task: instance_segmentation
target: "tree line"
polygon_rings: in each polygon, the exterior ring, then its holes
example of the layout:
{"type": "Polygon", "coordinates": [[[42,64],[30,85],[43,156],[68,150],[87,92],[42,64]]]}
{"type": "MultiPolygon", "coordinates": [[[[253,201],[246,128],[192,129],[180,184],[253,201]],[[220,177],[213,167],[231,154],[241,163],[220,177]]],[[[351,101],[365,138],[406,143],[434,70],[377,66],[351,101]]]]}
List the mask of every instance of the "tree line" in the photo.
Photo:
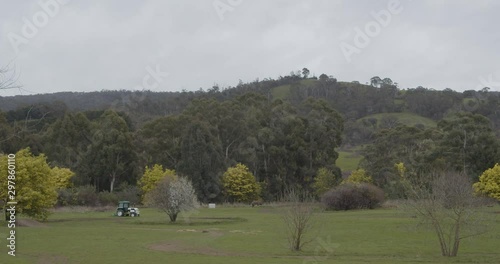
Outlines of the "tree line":
{"type": "Polygon", "coordinates": [[[334,165],[338,155],[334,148],[340,146],[343,127],[342,116],[323,100],[309,99],[296,106],[284,101],[270,101],[260,94],[248,93],[232,100],[220,101],[205,98],[193,100],[187,108],[179,114],[160,117],[146,123],[141,128],[135,128],[126,114],[111,110],[78,112],[68,112],[58,117],[8,122],[4,113],[0,122],[2,132],[16,136],[2,143],[2,152],[9,153],[28,146],[34,154],[44,153],[51,165],[69,168],[76,173],[73,180],[76,185],[93,185],[97,191],[112,191],[119,184],[135,185],[145,167],[159,164],[189,178],[193,183],[201,202],[222,200],[221,176],[226,169],[240,162],[247,165],[262,186],[265,199],[274,200],[289,187],[308,188],[319,168],[325,167],[340,174],[340,170],[334,165]]]}
{"type": "Polygon", "coordinates": [[[332,76],[309,77],[308,69],[279,78],[259,80],[223,89],[215,85],[206,91],[168,93],[109,91],[99,93],[81,94],[82,98],[101,98],[88,106],[64,104],[65,97],[75,93],[56,94],[61,100],[41,102],[0,113],[0,152],[13,153],[28,146],[35,155],[45,153],[51,166],[67,167],[76,173],[72,180],[76,186],[92,185],[96,191],[112,191],[120,185],[136,185],[146,168],[157,164],[188,177],[193,183],[201,202],[223,200],[221,176],[228,168],[240,163],[245,164],[260,183],[264,200],[276,200],[285,190],[293,187],[313,192],[314,179],[321,170],[331,171],[332,177],[340,178],[341,172],[336,163],[338,156],[336,149],[344,144],[364,145],[362,167],[373,177],[375,184],[397,195],[396,173],[392,165],[402,161],[409,169],[422,170],[449,168],[462,171],[476,178],[483,171],[493,166],[498,158],[498,94],[487,90],[458,92],[448,89],[440,91],[419,87],[412,89],[401,89],[389,78],[373,77],[367,85],[356,82],[339,82],[332,76]],[[373,113],[411,112],[439,121],[437,127],[406,126],[387,117],[376,129],[369,121],[360,122],[359,118],[373,113]],[[273,92],[273,88],[288,86],[290,91],[278,100],[273,92]]]}

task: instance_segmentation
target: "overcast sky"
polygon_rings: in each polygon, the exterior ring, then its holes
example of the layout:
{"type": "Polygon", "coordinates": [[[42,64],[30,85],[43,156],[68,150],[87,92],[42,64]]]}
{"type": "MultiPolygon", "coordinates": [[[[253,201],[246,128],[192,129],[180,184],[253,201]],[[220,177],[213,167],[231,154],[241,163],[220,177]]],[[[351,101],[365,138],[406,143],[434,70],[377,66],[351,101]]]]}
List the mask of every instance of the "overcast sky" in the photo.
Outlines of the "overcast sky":
{"type": "Polygon", "coordinates": [[[306,67],[317,76],[324,72],[342,81],[367,82],[372,76],[389,77],[403,88],[421,86],[437,89],[451,88],[460,91],[490,86],[494,90],[500,90],[500,15],[500,1],[490,0],[421,0],[380,0],[316,0],[312,1],[286,0],[228,0],[86,1],[64,0],[68,3],[60,3],[55,0],[25,1],[4,1],[0,3],[0,66],[10,64],[15,70],[24,89],[0,90],[0,96],[68,91],[133,90],[173,91],[206,89],[216,83],[223,87],[236,85],[240,79],[244,82],[267,78],[275,78],[306,67]],[[40,3],[47,3],[44,8],[40,3]]]}

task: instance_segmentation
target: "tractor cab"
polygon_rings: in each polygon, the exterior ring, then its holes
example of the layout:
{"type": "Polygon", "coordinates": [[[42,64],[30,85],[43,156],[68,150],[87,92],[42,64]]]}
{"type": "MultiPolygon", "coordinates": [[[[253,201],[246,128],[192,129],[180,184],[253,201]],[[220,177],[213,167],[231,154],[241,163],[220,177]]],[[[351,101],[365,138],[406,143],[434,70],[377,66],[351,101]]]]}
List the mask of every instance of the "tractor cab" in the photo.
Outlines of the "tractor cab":
{"type": "Polygon", "coordinates": [[[130,207],[130,202],[128,201],[119,201],[117,209],[115,215],[120,217],[125,216],[132,216],[130,217],[140,216],[140,213],[138,208],[130,207]]]}
{"type": "Polygon", "coordinates": [[[130,206],[130,202],[128,201],[120,201],[118,207],[118,209],[124,209],[126,212],[130,206]]]}

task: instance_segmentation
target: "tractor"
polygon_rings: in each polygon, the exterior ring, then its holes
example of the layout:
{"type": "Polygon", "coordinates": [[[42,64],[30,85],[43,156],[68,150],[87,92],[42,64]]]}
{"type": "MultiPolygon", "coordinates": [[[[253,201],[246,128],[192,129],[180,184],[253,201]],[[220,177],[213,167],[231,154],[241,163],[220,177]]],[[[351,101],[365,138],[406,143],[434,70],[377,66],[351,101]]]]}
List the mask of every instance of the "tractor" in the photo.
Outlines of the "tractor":
{"type": "Polygon", "coordinates": [[[123,216],[128,216],[133,217],[140,216],[140,212],[138,208],[132,207],[130,207],[130,202],[128,201],[119,201],[119,202],[115,215],[116,216],[122,217],[123,216]]]}

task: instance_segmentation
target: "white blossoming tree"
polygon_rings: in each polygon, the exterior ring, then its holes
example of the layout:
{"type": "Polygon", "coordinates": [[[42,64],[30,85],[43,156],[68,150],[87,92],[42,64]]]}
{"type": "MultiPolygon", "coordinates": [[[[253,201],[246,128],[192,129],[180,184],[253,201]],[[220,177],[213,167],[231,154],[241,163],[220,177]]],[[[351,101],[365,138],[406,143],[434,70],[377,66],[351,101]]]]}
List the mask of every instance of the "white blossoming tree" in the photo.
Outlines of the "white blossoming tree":
{"type": "Polygon", "coordinates": [[[184,177],[179,177],[175,178],[166,178],[160,181],[156,187],[148,195],[148,201],[150,205],[159,209],[167,213],[171,222],[175,222],[179,213],[182,212],[193,210],[199,207],[199,203],[196,197],[195,191],[190,180],[184,177]]]}

